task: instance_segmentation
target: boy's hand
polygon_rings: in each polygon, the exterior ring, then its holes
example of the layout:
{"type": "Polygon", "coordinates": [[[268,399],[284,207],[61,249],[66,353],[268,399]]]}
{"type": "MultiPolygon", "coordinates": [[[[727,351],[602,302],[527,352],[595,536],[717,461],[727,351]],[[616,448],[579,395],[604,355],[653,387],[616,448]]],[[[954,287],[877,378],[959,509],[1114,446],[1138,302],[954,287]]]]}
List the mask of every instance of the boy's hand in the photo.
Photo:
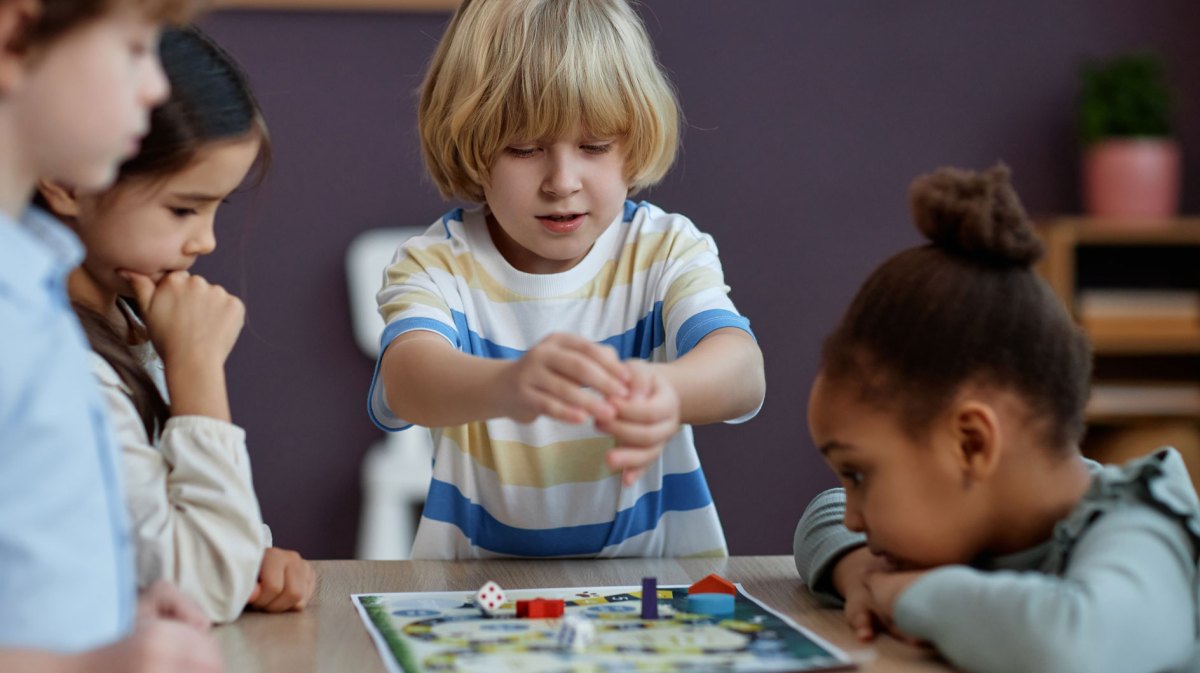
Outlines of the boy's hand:
{"type": "Polygon", "coordinates": [[[132,634],[106,647],[80,655],[81,670],[104,673],[220,673],[224,670],[222,655],[216,640],[211,633],[201,631],[181,622],[151,616],[139,617],[132,634]]]}
{"type": "Polygon", "coordinates": [[[147,276],[132,271],[122,271],[122,275],[130,282],[147,327],[152,342],[167,365],[186,360],[188,364],[223,365],[236,342],[244,323],[245,309],[242,302],[219,286],[208,283],[203,277],[180,271],[168,273],[156,284],[147,276]]]}
{"type": "Polygon", "coordinates": [[[609,469],[622,472],[622,484],[630,487],[660,455],[666,443],[680,428],[681,403],[677,393],[667,380],[650,364],[637,360],[630,360],[625,363],[633,373],[628,397],[608,398],[616,411],[616,417],[610,420],[597,419],[596,428],[613,435],[617,446],[609,451],[606,458],[609,469]]]}
{"type": "Polygon", "coordinates": [[[222,656],[217,642],[209,632],[211,624],[199,607],[173,584],[160,580],[143,591],[139,597],[136,624],[131,634],[109,646],[80,655],[81,670],[118,673],[220,673],[223,669],[222,656]]]}
{"type": "Polygon", "coordinates": [[[259,581],[248,600],[248,606],[272,613],[294,610],[298,611],[303,610],[314,593],[316,585],[316,575],[310,563],[302,558],[297,552],[274,547],[265,550],[260,572],[259,581]]]}
{"type": "Polygon", "coordinates": [[[621,361],[612,348],[598,345],[576,335],[556,333],[546,337],[513,363],[505,380],[507,416],[521,422],[530,422],[543,415],[568,423],[582,423],[591,418],[601,421],[615,418],[615,407],[607,398],[620,398],[630,393],[627,384],[633,375],[621,361]]]}

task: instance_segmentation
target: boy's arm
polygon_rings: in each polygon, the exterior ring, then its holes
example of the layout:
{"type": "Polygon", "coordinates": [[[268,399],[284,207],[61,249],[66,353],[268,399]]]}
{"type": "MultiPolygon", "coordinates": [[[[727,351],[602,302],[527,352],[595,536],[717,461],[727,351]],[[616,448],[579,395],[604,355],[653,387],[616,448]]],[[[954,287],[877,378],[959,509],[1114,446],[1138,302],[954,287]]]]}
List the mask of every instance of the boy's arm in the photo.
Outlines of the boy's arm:
{"type": "Polygon", "coordinates": [[[380,374],[389,407],[394,414],[408,422],[427,427],[443,427],[498,417],[509,417],[522,422],[530,422],[543,415],[569,422],[584,422],[590,417],[610,419],[615,412],[602,395],[623,396],[628,375],[613,350],[570,334],[552,334],[516,360],[502,360],[477,357],[460,352],[436,332],[416,330],[397,336],[388,346],[382,358],[380,374]]]}
{"type": "Polygon", "coordinates": [[[1138,508],[1110,513],[1094,524],[1071,552],[1070,566],[1062,578],[1034,572],[985,572],[959,566],[931,570],[901,593],[892,611],[897,625],[904,633],[931,641],[954,664],[970,671],[1034,671],[1124,673],[1181,670],[1194,651],[1197,628],[1195,581],[1196,569],[1191,543],[1180,524],[1148,509],[1138,508]]]}
{"type": "Polygon", "coordinates": [[[707,335],[693,348],[677,360],[658,366],[663,376],[677,393],[680,400],[680,422],[690,424],[702,424],[719,422],[742,417],[758,409],[765,397],[765,379],[762,353],[753,337],[742,329],[727,327],[715,330],[707,335]]]}
{"type": "Polygon", "coordinates": [[[489,360],[468,355],[457,350],[438,334],[426,331],[412,331],[399,336],[387,346],[380,363],[380,381],[384,387],[387,405],[395,415],[408,422],[427,427],[442,427],[502,416],[502,401],[495,392],[500,386],[506,362],[498,360],[489,360]]]}

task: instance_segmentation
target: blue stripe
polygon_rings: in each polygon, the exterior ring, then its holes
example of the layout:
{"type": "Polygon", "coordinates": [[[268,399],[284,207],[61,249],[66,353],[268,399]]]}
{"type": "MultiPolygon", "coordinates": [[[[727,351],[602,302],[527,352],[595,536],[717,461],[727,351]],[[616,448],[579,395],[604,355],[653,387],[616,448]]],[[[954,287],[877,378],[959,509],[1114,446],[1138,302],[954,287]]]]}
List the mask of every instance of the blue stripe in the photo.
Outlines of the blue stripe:
{"type": "Polygon", "coordinates": [[[624,202],[623,217],[623,222],[631,222],[639,206],[640,205],[631,200],[627,200],[624,202]]]}
{"type": "Polygon", "coordinates": [[[698,468],[690,473],[664,475],[661,490],[645,494],[630,508],[617,512],[614,521],[610,522],[545,529],[525,529],[500,523],[481,506],[470,501],[453,485],[436,479],[432,480],[423,514],[426,518],[451,524],[459,528],[474,546],[497,553],[528,557],[579,556],[595,555],[607,547],[654,529],[666,512],[694,510],[708,506],[712,501],[702,470],[698,468]]]}
{"type": "Polygon", "coordinates": [[[680,328],[676,337],[676,357],[682,357],[711,332],[721,328],[730,327],[741,329],[748,333],[753,337],[755,336],[750,328],[748,319],[740,315],[724,309],[710,309],[691,316],[680,328]]]}
{"type": "Polygon", "coordinates": [[[457,341],[457,345],[463,352],[481,357],[493,359],[504,359],[515,360],[523,356],[525,351],[520,350],[501,345],[482,337],[476,332],[471,330],[465,314],[452,309],[451,314],[458,332],[463,338],[457,341]]]}
{"type": "Polygon", "coordinates": [[[381,337],[381,344],[380,353],[377,359],[369,390],[367,404],[368,414],[372,422],[380,429],[389,432],[396,432],[413,427],[411,423],[400,426],[386,423],[376,415],[373,402],[375,398],[376,389],[379,384],[379,374],[383,355],[391,341],[403,333],[419,329],[425,329],[434,331],[444,336],[457,346],[458,338],[451,328],[439,321],[426,318],[408,318],[389,323],[385,328],[381,337]]]}
{"type": "Polygon", "coordinates": [[[446,235],[447,240],[451,238],[451,234],[449,228],[449,222],[454,221],[463,222],[463,210],[461,207],[453,210],[443,215],[441,219],[446,235]]]}
{"type": "Polygon", "coordinates": [[[412,423],[402,426],[394,426],[385,424],[375,413],[373,402],[375,398],[375,393],[377,385],[379,385],[379,375],[382,353],[377,360],[372,378],[367,401],[367,409],[369,418],[376,427],[387,432],[397,432],[412,427],[412,423]]]}
{"type": "MultiPolygon", "coordinates": [[[[665,330],[662,314],[662,302],[656,302],[650,311],[631,328],[622,333],[603,339],[597,343],[613,346],[621,359],[649,359],[652,353],[665,342],[665,330]]],[[[460,349],[469,354],[492,359],[520,359],[527,351],[508,347],[482,337],[470,328],[465,314],[451,310],[457,333],[455,343],[460,349]]],[[[388,336],[391,325],[385,331],[385,343],[389,341],[388,336]]]]}
{"type": "Polygon", "coordinates": [[[459,338],[457,333],[443,322],[428,318],[406,318],[387,324],[381,336],[380,360],[389,343],[402,334],[413,330],[428,330],[436,332],[444,336],[457,347],[459,346],[459,338]]]}
{"type": "MultiPolygon", "coordinates": [[[[469,327],[465,313],[451,310],[455,329],[440,321],[428,318],[407,318],[395,321],[385,326],[380,341],[380,354],[376,362],[368,396],[368,414],[373,423],[382,430],[392,432],[407,429],[411,424],[400,426],[390,425],[376,415],[373,404],[383,355],[388,345],[401,334],[418,329],[434,331],[444,336],[457,348],[463,352],[485,358],[515,360],[523,356],[526,351],[506,347],[483,338],[469,327]]],[[[621,359],[637,358],[645,360],[665,342],[665,329],[662,316],[662,302],[656,302],[652,310],[632,328],[620,334],[610,337],[599,342],[613,347],[621,359]]]]}
{"type": "Polygon", "coordinates": [[[615,348],[621,360],[635,358],[648,360],[655,349],[659,348],[665,341],[665,328],[662,315],[663,301],[657,301],[649,313],[644,317],[632,328],[621,334],[605,339],[599,343],[615,348]]]}

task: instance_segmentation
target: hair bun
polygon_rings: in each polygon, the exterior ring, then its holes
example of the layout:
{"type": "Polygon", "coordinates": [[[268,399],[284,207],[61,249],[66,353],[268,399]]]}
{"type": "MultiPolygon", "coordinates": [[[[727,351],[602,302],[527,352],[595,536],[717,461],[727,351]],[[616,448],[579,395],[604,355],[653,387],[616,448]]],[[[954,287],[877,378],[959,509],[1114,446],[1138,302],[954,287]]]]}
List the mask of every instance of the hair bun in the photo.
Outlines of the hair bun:
{"type": "Polygon", "coordinates": [[[979,172],[950,167],[941,168],[914,180],[909,191],[911,209],[916,226],[933,244],[955,254],[974,259],[1006,265],[1029,266],[1041,257],[1044,250],[1010,182],[1010,170],[1002,162],[984,172],[979,172]]]}

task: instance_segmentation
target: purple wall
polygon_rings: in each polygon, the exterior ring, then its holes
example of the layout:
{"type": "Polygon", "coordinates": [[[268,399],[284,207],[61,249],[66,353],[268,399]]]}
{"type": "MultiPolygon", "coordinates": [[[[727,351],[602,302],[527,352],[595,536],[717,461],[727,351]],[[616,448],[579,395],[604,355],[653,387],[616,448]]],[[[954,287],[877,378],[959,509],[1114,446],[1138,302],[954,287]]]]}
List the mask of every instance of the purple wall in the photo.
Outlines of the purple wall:
{"type": "MultiPolygon", "coordinates": [[[[762,414],[748,425],[698,428],[700,451],[734,554],[788,553],[794,524],[809,498],[835,482],[808,441],[803,413],[820,343],[865,275],[887,255],[918,240],[906,217],[905,187],[914,176],[944,163],[983,167],[1001,158],[1009,163],[1030,211],[1041,214],[1078,210],[1077,159],[1072,116],[1078,62],[1132,47],[1152,46],[1164,52],[1180,92],[1178,120],[1185,151],[1185,211],[1200,209],[1200,61],[1200,6],[1192,0],[1013,0],[1005,3],[907,2],[652,0],[642,8],[662,60],[678,87],[688,123],[681,160],[664,184],[644,196],[667,209],[684,213],[717,239],[737,306],[750,317],[766,356],[769,394],[762,414]]],[[[256,485],[277,542],[317,559],[352,556],[360,498],[358,479],[361,456],[380,434],[365,416],[365,396],[373,365],[353,344],[343,263],[345,247],[363,229],[391,226],[424,226],[449,208],[423,176],[415,132],[414,93],[448,14],[222,12],[203,23],[250,71],[273,132],[276,164],[267,185],[228,206],[219,226],[222,250],[199,269],[245,298],[251,318],[228,368],[235,416],[249,431],[256,485]]]]}

